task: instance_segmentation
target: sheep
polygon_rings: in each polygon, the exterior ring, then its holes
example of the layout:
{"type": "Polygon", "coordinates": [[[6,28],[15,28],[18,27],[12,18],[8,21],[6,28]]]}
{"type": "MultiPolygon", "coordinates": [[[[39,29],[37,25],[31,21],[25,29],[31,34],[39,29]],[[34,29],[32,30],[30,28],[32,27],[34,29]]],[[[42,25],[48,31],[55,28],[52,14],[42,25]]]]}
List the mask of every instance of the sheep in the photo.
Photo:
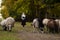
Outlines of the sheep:
{"type": "Polygon", "coordinates": [[[55,22],[58,20],[49,19],[45,18],[43,21],[43,23],[45,27],[46,29],[47,27],[47,31],[54,32],[58,32],[58,24],[57,26],[58,22],[55,22]]]}
{"type": "Polygon", "coordinates": [[[39,24],[38,18],[35,18],[32,23],[33,28],[34,28],[33,32],[39,32],[37,33],[41,32],[42,34],[42,31],[40,31],[39,24]]]}
{"type": "Polygon", "coordinates": [[[13,19],[15,18],[9,17],[7,18],[1,22],[1,26],[4,26],[5,28],[5,30],[7,30],[11,31],[12,29],[12,27],[14,27],[15,20],[13,19]]]}
{"type": "Polygon", "coordinates": [[[46,26],[49,20],[50,19],[45,18],[44,20],[43,18],[42,24],[43,22],[44,26],[46,26]]]}
{"type": "Polygon", "coordinates": [[[38,19],[37,18],[33,20],[32,24],[34,27],[38,27],[39,23],[38,24],[38,19]]]}
{"type": "Polygon", "coordinates": [[[56,33],[58,33],[58,27],[55,20],[51,19],[50,19],[47,24],[48,29],[49,27],[49,32],[56,33]]]}
{"type": "Polygon", "coordinates": [[[42,22],[44,26],[44,30],[45,28],[44,32],[47,32],[48,30],[47,26],[48,22],[50,19],[44,18],[42,22]]]}

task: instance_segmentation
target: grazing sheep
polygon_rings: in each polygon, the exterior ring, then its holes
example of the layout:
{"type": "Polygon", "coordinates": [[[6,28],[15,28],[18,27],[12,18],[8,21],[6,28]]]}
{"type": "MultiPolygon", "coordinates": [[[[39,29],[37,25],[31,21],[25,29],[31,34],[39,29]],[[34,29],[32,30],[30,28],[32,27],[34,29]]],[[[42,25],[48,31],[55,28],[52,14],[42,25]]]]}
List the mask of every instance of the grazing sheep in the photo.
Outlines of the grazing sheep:
{"type": "Polygon", "coordinates": [[[32,23],[34,30],[33,32],[39,32],[39,25],[38,18],[35,18],[32,23]]]}
{"type": "Polygon", "coordinates": [[[49,20],[50,19],[45,18],[44,20],[43,18],[43,22],[44,26],[47,26],[47,24],[49,20]]]}
{"type": "Polygon", "coordinates": [[[47,27],[49,28],[49,32],[55,33],[58,32],[58,28],[56,24],[55,20],[51,19],[48,21],[47,27]]]}
{"type": "Polygon", "coordinates": [[[51,19],[47,19],[47,18],[43,20],[44,27],[47,28],[47,31],[54,32],[58,32],[58,26],[55,20],[51,19]]]}
{"type": "Polygon", "coordinates": [[[7,18],[1,22],[1,26],[4,26],[5,30],[7,30],[11,31],[13,26],[14,26],[15,21],[14,18],[10,17],[7,18]]]}
{"type": "Polygon", "coordinates": [[[39,23],[38,24],[38,19],[36,19],[38,18],[34,19],[32,24],[33,24],[34,27],[38,27],[39,23]]]}
{"type": "Polygon", "coordinates": [[[51,19],[44,18],[42,22],[44,26],[45,31],[44,29],[44,31],[47,32],[48,30],[48,26],[47,28],[48,21],[51,19]]]}

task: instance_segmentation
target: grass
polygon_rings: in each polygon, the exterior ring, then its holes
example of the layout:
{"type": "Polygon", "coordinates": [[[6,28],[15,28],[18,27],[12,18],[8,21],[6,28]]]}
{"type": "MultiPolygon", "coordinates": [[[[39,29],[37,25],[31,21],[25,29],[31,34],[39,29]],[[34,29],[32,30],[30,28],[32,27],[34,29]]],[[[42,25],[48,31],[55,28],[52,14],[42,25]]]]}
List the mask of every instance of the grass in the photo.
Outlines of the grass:
{"type": "Polygon", "coordinates": [[[0,40],[19,40],[16,36],[16,32],[14,31],[15,27],[14,28],[12,31],[12,32],[7,31],[3,31],[1,26],[0,28],[0,40]]]}
{"type": "Polygon", "coordinates": [[[0,40],[19,40],[16,36],[16,34],[12,32],[2,31],[0,31],[0,40]]]}
{"type": "Polygon", "coordinates": [[[31,32],[33,29],[30,24],[31,23],[26,23],[29,24],[25,26],[25,28],[22,27],[20,23],[21,22],[16,22],[13,29],[12,28],[12,32],[7,31],[3,31],[1,25],[0,28],[0,40],[20,40],[22,39],[17,37],[18,33],[22,30],[24,31],[31,32]]]}
{"type": "MultiPolygon", "coordinates": [[[[27,22],[25,27],[22,27],[20,22],[16,22],[11,32],[7,31],[3,31],[1,25],[0,28],[0,40],[27,40],[25,38],[21,37],[21,34],[20,32],[23,31],[24,34],[25,30],[27,33],[28,31],[28,33],[33,31],[34,29],[31,25],[31,23],[29,22],[27,22]]],[[[28,34],[25,35],[26,37],[27,35],[28,34]]],[[[60,35],[59,33],[58,36],[59,35],[60,35]]],[[[44,30],[45,30],[45,29],[44,28],[44,30]]],[[[23,34],[22,35],[24,36],[23,34]]],[[[32,37],[33,37],[33,36],[32,35],[32,37]]],[[[59,37],[60,37],[60,36],[59,36],[59,37]]]]}

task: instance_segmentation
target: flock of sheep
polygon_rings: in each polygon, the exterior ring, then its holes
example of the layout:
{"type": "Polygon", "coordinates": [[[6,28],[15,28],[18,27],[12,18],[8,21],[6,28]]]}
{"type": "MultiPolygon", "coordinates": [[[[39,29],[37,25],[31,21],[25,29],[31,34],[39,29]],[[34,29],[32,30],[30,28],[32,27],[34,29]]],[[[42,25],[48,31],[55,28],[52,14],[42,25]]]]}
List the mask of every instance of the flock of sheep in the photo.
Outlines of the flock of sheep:
{"type": "MultiPolygon", "coordinates": [[[[60,32],[60,19],[54,19],[56,20],[52,19],[50,19],[46,18],[42,20],[42,24],[44,25],[43,29],[42,28],[43,32],[46,32],[46,31],[44,31],[44,27],[45,28],[47,28],[45,30],[48,29],[47,30],[47,31],[53,33],[57,33],[60,32]]],[[[38,31],[38,28],[41,29],[41,26],[38,25],[40,25],[38,19],[39,18],[35,18],[32,23],[32,24],[34,27],[35,29],[36,27],[35,31],[37,29],[38,31]]]]}
{"type": "MultiPolygon", "coordinates": [[[[46,19],[43,19],[42,23],[44,26],[45,27],[48,29],[50,30],[48,31],[55,32],[55,31],[58,32],[60,31],[60,19],[54,19],[56,20],[50,19],[44,18],[46,19]]],[[[1,27],[2,25],[3,30],[4,30],[7,31],[5,30],[11,31],[12,29],[12,27],[14,27],[15,20],[13,19],[15,18],[9,17],[5,19],[3,19],[0,23],[1,27]]],[[[33,20],[32,25],[35,27],[33,28],[37,28],[35,30],[40,27],[39,24],[38,18],[37,18],[33,20]]]]}

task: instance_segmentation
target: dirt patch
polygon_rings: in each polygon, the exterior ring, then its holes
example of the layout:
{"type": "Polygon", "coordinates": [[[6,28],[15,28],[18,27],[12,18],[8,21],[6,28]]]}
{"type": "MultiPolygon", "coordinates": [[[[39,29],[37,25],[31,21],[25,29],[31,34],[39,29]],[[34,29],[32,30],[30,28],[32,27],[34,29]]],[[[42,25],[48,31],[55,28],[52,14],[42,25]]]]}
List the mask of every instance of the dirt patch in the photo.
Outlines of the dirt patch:
{"type": "Polygon", "coordinates": [[[44,34],[38,33],[28,32],[22,31],[18,33],[18,37],[22,39],[23,40],[60,40],[60,34],[48,34],[42,33],[44,34]]]}

